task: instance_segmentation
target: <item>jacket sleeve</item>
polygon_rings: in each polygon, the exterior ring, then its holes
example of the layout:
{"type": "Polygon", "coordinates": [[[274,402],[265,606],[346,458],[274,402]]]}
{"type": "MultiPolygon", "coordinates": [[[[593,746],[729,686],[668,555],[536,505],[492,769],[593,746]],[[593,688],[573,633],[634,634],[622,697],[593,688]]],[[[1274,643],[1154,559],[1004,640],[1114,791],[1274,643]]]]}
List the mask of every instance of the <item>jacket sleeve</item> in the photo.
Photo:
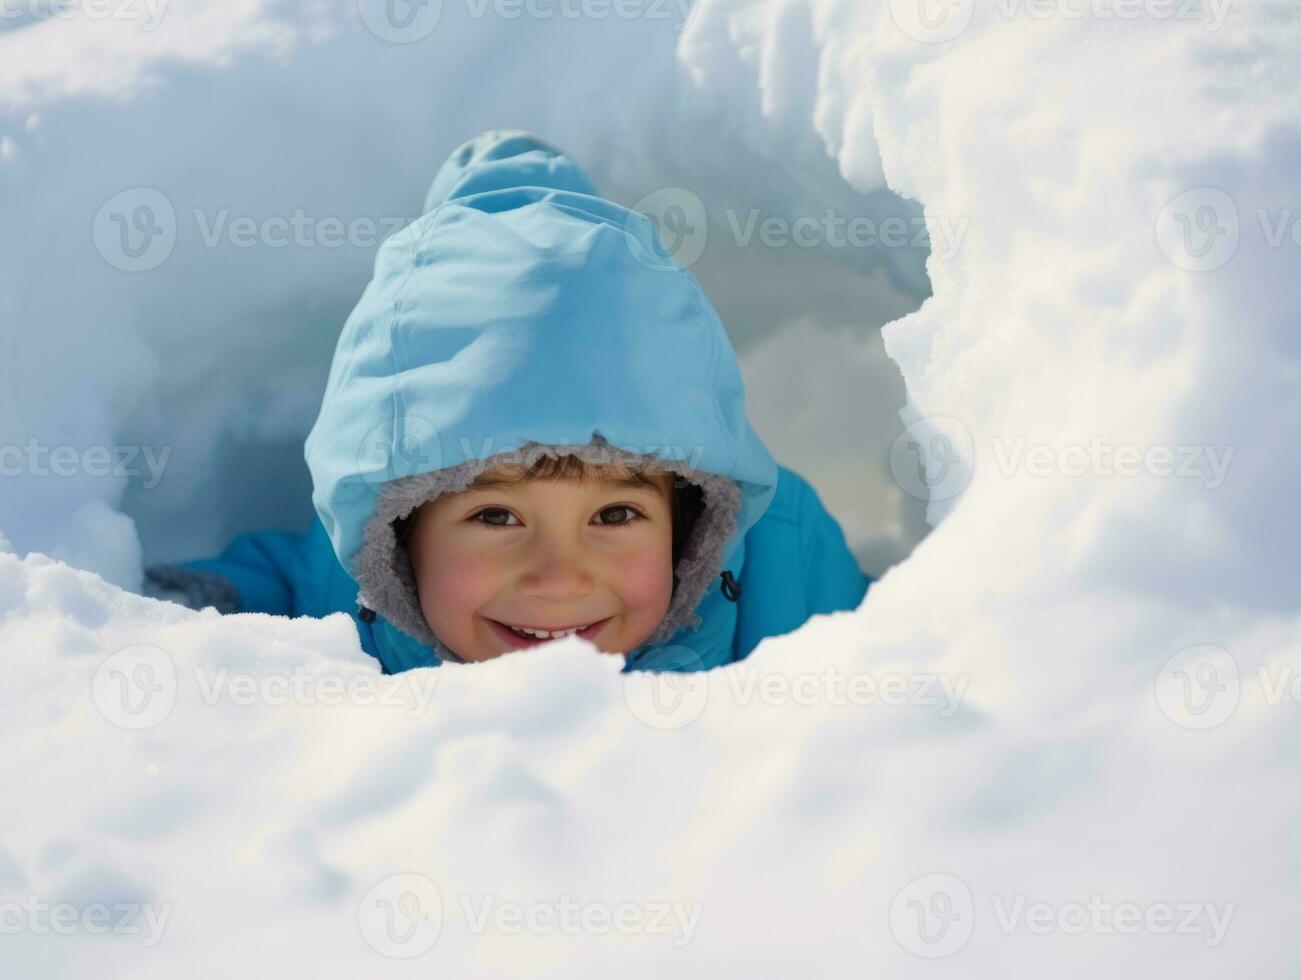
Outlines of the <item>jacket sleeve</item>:
{"type": "Polygon", "coordinates": [[[806,607],[809,615],[854,609],[860,605],[872,580],[864,574],[849,548],[842,528],[826,509],[813,487],[804,480],[800,480],[800,517],[802,545],[802,564],[806,607]]]}
{"type": "Polygon", "coordinates": [[[323,616],[336,611],[356,612],[349,604],[357,589],[338,564],[324,529],[317,518],[304,535],[282,530],[259,530],[238,534],[217,557],[147,567],[143,594],[176,602],[197,610],[213,605],[221,613],[254,612],[290,616],[306,615],[323,616]]]}
{"type": "Polygon", "coordinates": [[[733,659],[742,660],[766,637],[784,634],[799,628],[812,615],[858,608],[870,584],[848,547],[842,529],[825,507],[812,487],[798,474],[779,464],[779,484],[768,509],[745,537],[745,556],[741,571],[742,592],[738,606],[733,659]]]}

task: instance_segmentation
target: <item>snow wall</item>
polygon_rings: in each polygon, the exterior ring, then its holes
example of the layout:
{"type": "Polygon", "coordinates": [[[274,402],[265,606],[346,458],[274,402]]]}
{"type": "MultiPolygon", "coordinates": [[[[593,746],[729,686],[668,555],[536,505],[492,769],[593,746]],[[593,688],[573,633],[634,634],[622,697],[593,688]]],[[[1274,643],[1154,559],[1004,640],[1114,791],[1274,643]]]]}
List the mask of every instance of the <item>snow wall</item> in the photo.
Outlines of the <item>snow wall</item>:
{"type": "Polygon", "coordinates": [[[0,963],[14,976],[228,977],[233,971],[349,976],[848,974],[883,976],[1284,976],[1296,973],[1298,634],[1295,500],[1301,161],[1296,6],[1263,0],[1033,0],[572,3],[447,0],[420,5],[260,0],[32,4],[0,20],[0,444],[6,452],[0,490],[0,963]],[[338,329],[365,282],[377,235],[410,217],[442,156],[482,128],[533,128],[581,160],[612,198],[704,201],[712,243],[697,270],[736,337],[761,434],[822,490],[867,566],[889,569],[856,612],[817,618],[736,666],[683,679],[628,674],[575,639],[480,666],[379,677],[344,615],[317,621],[197,613],[135,595],[144,562],[209,553],[236,529],[307,521],[301,452],[338,329]],[[869,248],[845,243],[836,219],[870,216],[879,235],[869,248]],[[265,220],[299,215],[305,240],[279,248],[265,220]],[[757,206],[770,240],[747,245],[745,222],[757,206]],[[887,216],[901,219],[907,241],[884,242],[887,216]]]}

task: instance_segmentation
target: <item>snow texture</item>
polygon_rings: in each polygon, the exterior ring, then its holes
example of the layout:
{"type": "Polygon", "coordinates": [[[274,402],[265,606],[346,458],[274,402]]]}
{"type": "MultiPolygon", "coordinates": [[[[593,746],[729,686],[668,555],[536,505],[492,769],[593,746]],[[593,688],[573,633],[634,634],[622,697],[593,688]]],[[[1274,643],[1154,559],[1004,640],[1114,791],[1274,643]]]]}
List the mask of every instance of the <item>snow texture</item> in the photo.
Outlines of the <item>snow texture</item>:
{"type": "Polygon", "coordinates": [[[1301,213],[1297,7],[1286,0],[1081,2],[819,0],[646,5],[443,2],[416,8],[418,39],[385,35],[380,4],[261,0],[137,3],[10,6],[0,30],[0,465],[0,783],[0,973],[7,977],[452,976],[819,976],[1287,977],[1301,969],[1295,933],[1301,638],[1296,522],[1301,213]],[[821,489],[865,556],[889,565],[919,538],[920,499],[935,530],[873,587],[860,610],[817,618],[730,668],[680,677],[630,673],[576,638],[490,662],[380,677],[344,614],[320,620],[196,612],[136,595],[144,560],[209,552],[236,528],[305,525],[308,487],[299,461],[337,331],[365,281],[375,243],[327,247],[323,218],[409,221],[441,157],[480,129],[530,127],[583,161],[604,191],[630,203],[658,187],[688,188],[710,203],[710,236],[729,235],[726,207],[771,216],[925,214],[931,248],[720,248],[700,262],[701,279],[736,332],[762,435],[821,489]],[[166,256],[114,249],[114,214],[134,220],[145,189],[164,195],[175,215],[166,256]],[[307,245],[204,243],[218,222],[295,215],[315,221],[307,245]]]}

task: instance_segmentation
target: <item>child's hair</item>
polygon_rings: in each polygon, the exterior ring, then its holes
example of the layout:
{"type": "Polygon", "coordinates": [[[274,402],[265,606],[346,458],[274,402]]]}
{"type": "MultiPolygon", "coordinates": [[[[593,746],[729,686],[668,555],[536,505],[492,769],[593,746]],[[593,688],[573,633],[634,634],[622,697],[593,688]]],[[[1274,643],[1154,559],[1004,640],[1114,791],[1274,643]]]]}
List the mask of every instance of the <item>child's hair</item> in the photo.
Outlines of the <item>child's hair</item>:
{"type": "MultiPolygon", "coordinates": [[[[617,462],[596,466],[571,455],[558,457],[542,455],[517,478],[523,480],[546,479],[577,479],[581,481],[595,480],[607,469],[620,478],[632,476],[654,483],[652,472],[642,469],[632,469],[617,462]]],[[[703,493],[700,487],[673,471],[663,471],[672,478],[670,505],[672,524],[672,559],[674,586],[675,591],[679,580],[676,571],[681,554],[697,518],[703,509],[703,493]]],[[[399,546],[405,548],[418,510],[392,521],[399,546]]]]}

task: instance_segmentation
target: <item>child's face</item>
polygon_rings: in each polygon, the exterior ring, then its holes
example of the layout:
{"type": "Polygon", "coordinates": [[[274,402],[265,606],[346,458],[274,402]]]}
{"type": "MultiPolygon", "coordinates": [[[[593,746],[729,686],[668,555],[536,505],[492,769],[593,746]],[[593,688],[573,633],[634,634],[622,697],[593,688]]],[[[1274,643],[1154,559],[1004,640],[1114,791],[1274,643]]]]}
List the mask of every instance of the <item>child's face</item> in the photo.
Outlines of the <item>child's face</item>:
{"type": "Polygon", "coordinates": [[[614,482],[629,471],[597,466],[588,481],[565,477],[520,479],[518,471],[489,470],[463,492],[442,495],[420,507],[407,543],[424,616],[435,635],[465,661],[478,662],[546,641],[518,636],[507,625],[554,630],[587,625],[580,635],[605,652],[629,652],[646,641],[665,616],[672,594],[672,474],[648,473],[633,483],[614,482]]]}

